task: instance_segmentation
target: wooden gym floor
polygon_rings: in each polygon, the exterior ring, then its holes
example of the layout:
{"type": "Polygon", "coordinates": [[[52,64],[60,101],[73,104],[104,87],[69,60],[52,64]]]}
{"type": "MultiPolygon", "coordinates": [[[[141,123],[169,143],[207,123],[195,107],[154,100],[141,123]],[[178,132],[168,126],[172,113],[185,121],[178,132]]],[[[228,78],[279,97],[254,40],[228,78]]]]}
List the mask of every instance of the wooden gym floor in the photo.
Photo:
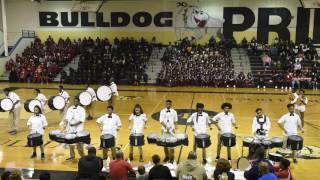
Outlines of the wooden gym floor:
{"type": "MultiPolygon", "coordinates": [[[[118,135],[118,145],[128,156],[128,138],[129,134],[128,123],[128,118],[132,110],[133,106],[137,103],[141,104],[148,117],[149,124],[149,128],[145,130],[145,136],[152,132],[160,132],[160,125],[158,121],[152,119],[151,115],[160,111],[164,106],[165,99],[172,99],[174,109],[187,109],[194,108],[197,102],[201,102],[205,104],[205,109],[210,111],[219,112],[221,103],[225,102],[229,102],[233,104],[232,111],[235,115],[239,129],[234,131],[236,135],[242,137],[251,135],[251,125],[253,116],[255,115],[254,110],[258,107],[263,108],[266,114],[271,118],[272,124],[270,136],[281,136],[282,133],[276,122],[283,114],[287,112],[286,107],[288,100],[288,91],[284,91],[272,89],[264,89],[218,88],[180,87],[130,86],[118,86],[120,95],[115,104],[115,110],[120,116],[123,126],[118,135]]],[[[60,128],[58,126],[60,119],[59,113],[46,108],[46,115],[49,125],[46,131],[44,138],[46,145],[45,149],[46,155],[46,160],[34,159],[30,159],[32,148],[25,147],[28,131],[26,127],[26,122],[30,115],[23,109],[21,112],[20,129],[18,135],[12,136],[7,133],[7,119],[8,113],[0,113],[0,159],[0,168],[16,167],[19,168],[31,168],[44,170],[67,171],[77,171],[77,161],[71,162],[64,161],[69,155],[69,150],[62,147],[55,142],[51,142],[48,137],[49,131],[60,128]]],[[[320,115],[320,91],[307,90],[309,102],[305,116],[306,123],[305,125],[304,142],[305,145],[313,145],[318,146],[320,142],[320,135],[319,133],[320,123],[319,119],[320,115]]],[[[1,83],[0,88],[11,87],[19,88],[15,91],[21,98],[22,102],[33,97],[33,88],[41,88],[42,92],[48,97],[57,94],[57,90],[58,84],[41,85],[37,84],[18,84],[1,83]]],[[[302,159],[298,159],[298,164],[292,164],[292,170],[294,177],[298,180],[317,179],[319,173],[315,165],[320,165],[320,159],[314,159],[310,160],[302,159]]],[[[90,130],[93,146],[99,147],[100,138],[100,131],[94,120],[86,122],[85,129],[90,130]]],[[[144,149],[144,155],[145,163],[149,162],[153,154],[158,153],[162,158],[164,157],[162,148],[152,145],[145,144],[144,149]]],[[[216,142],[217,129],[213,128],[210,132],[212,144],[207,150],[208,157],[214,159],[216,155],[216,142]]],[[[236,159],[241,156],[241,151],[242,139],[237,136],[237,145],[232,148],[233,168],[236,168],[236,159]]],[[[190,144],[182,149],[181,161],[185,160],[188,153],[192,148],[192,133],[191,128],[187,128],[190,144]]],[[[65,85],[65,88],[73,98],[81,89],[84,89],[84,85],[65,85]]],[[[95,119],[105,113],[106,102],[97,102],[95,105],[95,119]]],[[[138,152],[136,148],[133,165],[138,165],[138,152]]],[[[184,132],[184,126],[179,125],[177,132],[184,132]]],[[[226,157],[226,149],[222,148],[222,157],[226,157]]],[[[175,150],[176,160],[179,153],[180,147],[175,150]]],[[[180,115],[185,118],[189,117],[187,113],[180,115]]],[[[101,151],[98,151],[98,155],[101,156],[101,151]]],[[[2,93],[0,97],[4,96],[2,93]]]]}

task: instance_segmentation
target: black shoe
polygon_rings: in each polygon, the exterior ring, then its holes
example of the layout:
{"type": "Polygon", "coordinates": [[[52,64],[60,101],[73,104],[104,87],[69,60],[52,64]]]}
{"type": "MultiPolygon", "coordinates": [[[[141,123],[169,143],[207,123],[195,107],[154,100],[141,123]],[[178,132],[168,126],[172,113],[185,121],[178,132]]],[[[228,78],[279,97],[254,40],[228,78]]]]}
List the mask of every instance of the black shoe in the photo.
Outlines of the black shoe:
{"type": "Polygon", "coordinates": [[[36,157],[37,155],[34,151],[30,157],[32,159],[36,157]]]}
{"type": "Polygon", "coordinates": [[[293,163],[297,164],[298,162],[296,158],[294,158],[293,161],[293,163]]]}
{"type": "Polygon", "coordinates": [[[89,116],[85,119],[88,120],[93,120],[93,117],[91,116],[89,116]]]}
{"type": "Polygon", "coordinates": [[[169,162],[169,163],[173,164],[174,163],[174,159],[170,159],[169,162]]]}
{"type": "Polygon", "coordinates": [[[162,161],[164,162],[168,162],[169,160],[169,158],[168,157],[164,157],[166,158],[162,161]]]}
{"type": "Polygon", "coordinates": [[[216,161],[220,159],[220,156],[216,156],[216,161]]]}
{"type": "Polygon", "coordinates": [[[41,158],[42,160],[45,159],[45,154],[43,153],[41,153],[41,158]]]}
{"type": "Polygon", "coordinates": [[[204,166],[206,163],[207,165],[207,160],[205,159],[204,158],[202,162],[204,166]]]}
{"type": "Polygon", "coordinates": [[[17,134],[17,130],[14,130],[9,132],[11,135],[16,135],[17,134]]]}
{"type": "Polygon", "coordinates": [[[133,158],[133,155],[131,153],[129,156],[129,160],[131,161],[135,160],[133,158]]]}
{"type": "Polygon", "coordinates": [[[71,161],[75,160],[75,157],[70,157],[65,160],[67,161],[71,161]]]}

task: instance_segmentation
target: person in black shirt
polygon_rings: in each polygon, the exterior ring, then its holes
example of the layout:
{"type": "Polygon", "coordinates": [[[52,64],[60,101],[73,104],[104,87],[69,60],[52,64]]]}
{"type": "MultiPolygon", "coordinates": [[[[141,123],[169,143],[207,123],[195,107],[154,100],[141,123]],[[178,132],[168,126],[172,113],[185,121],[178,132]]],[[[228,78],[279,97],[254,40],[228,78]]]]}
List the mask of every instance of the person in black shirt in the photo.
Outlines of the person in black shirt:
{"type": "Polygon", "coordinates": [[[171,172],[170,172],[169,168],[161,164],[160,163],[160,159],[159,155],[153,155],[152,158],[153,164],[154,162],[154,167],[151,168],[149,172],[149,180],[171,180],[172,178],[171,172]]]}
{"type": "Polygon", "coordinates": [[[255,152],[255,159],[251,164],[251,168],[248,170],[244,172],[244,177],[248,180],[259,180],[257,179],[261,177],[261,175],[259,171],[259,163],[262,162],[266,162],[268,164],[268,168],[270,173],[274,173],[273,167],[271,163],[266,159],[264,158],[265,154],[265,151],[263,147],[258,147],[255,152]]]}
{"type": "Polygon", "coordinates": [[[79,159],[78,167],[77,180],[84,179],[99,180],[100,178],[100,174],[103,167],[103,163],[102,159],[96,156],[96,148],[94,147],[90,147],[88,150],[88,155],[86,156],[81,157],[80,161],[79,159]]]}

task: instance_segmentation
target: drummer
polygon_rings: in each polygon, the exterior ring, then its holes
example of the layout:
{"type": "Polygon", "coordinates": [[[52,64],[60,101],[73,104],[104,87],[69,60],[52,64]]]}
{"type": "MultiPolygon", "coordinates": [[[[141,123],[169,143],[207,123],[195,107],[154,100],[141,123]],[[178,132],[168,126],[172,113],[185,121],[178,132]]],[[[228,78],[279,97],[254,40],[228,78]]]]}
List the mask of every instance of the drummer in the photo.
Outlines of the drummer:
{"type": "Polygon", "coordinates": [[[292,88],[291,93],[289,96],[289,102],[290,104],[294,104],[296,110],[297,106],[296,103],[297,103],[299,96],[296,89],[294,88],[292,88]]]}
{"type": "MultiPolygon", "coordinates": [[[[80,106],[80,101],[78,97],[75,97],[74,100],[74,105],[69,107],[67,110],[65,117],[60,123],[60,125],[65,131],[65,133],[70,134],[75,134],[84,130],[85,114],[85,110],[84,108],[80,106]]],[[[70,157],[66,159],[67,161],[76,159],[75,158],[75,149],[74,145],[69,145],[70,151],[70,157]]],[[[77,148],[78,152],[81,157],[84,156],[83,145],[82,143],[76,143],[77,148]]]]}
{"type": "Polygon", "coordinates": [[[43,114],[45,111],[45,106],[47,103],[47,99],[45,95],[41,93],[40,89],[36,88],[35,90],[34,88],[35,97],[36,95],[35,99],[40,101],[41,103],[41,110],[43,114]]]}
{"type": "Polygon", "coordinates": [[[297,113],[299,113],[302,124],[302,127],[304,127],[304,114],[306,110],[306,106],[308,103],[308,99],[305,95],[305,91],[302,89],[300,89],[299,92],[299,97],[297,101],[297,107],[296,105],[297,113]]]}
{"type": "MultiPolygon", "coordinates": [[[[231,104],[226,102],[221,105],[221,109],[224,111],[217,114],[217,115],[212,118],[213,122],[216,126],[217,127],[219,132],[218,133],[217,153],[216,160],[220,159],[221,147],[221,135],[225,133],[232,133],[232,126],[236,128],[236,129],[239,127],[237,127],[234,115],[230,112],[228,112],[232,109],[232,105],[231,104]]],[[[231,148],[227,146],[228,160],[231,160],[231,148]]]]}
{"type": "MultiPolygon", "coordinates": [[[[115,140],[116,143],[117,141],[117,131],[119,131],[122,125],[120,118],[117,114],[114,113],[114,109],[113,106],[108,106],[107,109],[107,114],[104,115],[98,118],[96,122],[98,123],[102,132],[101,131],[101,135],[108,134],[110,134],[114,136],[115,140]]],[[[108,155],[109,148],[103,148],[103,159],[107,159],[108,155]]],[[[113,147],[111,148],[112,158],[115,159],[116,151],[116,144],[115,147],[113,147]]]]}
{"type": "MultiPolygon", "coordinates": [[[[287,148],[287,141],[289,136],[294,135],[298,135],[298,129],[300,129],[302,133],[304,132],[299,115],[294,112],[295,108],[294,104],[288,104],[287,107],[289,112],[283,115],[278,121],[279,127],[284,131],[283,148],[287,148]]],[[[294,149],[292,152],[293,163],[297,163],[296,155],[296,151],[294,149]]]]}
{"type": "MultiPolygon", "coordinates": [[[[177,113],[172,107],[172,101],[167,99],[165,105],[166,107],[160,111],[160,116],[159,120],[162,126],[162,136],[174,136],[174,133],[178,119],[177,113]]],[[[172,148],[164,147],[164,149],[165,157],[164,162],[168,162],[169,160],[172,164],[174,161],[174,148],[172,148]]]]}
{"type": "Polygon", "coordinates": [[[258,139],[263,140],[261,139],[266,139],[268,136],[269,131],[271,127],[271,123],[269,117],[263,113],[263,112],[262,108],[258,108],[254,111],[256,112],[256,116],[253,118],[252,127],[252,133],[255,138],[258,139]]]}
{"type": "MultiPolygon", "coordinates": [[[[140,104],[136,104],[134,108],[132,113],[129,118],[129,128],[131,131],[131,133],[136,133],[143,134],[143,129],[147,127],[147,118],[145,113],[144,113],[142,108],[140,104]]],[[[139,160],[140,162],[144,162],[143,157],[143,153],[142,146],[139,146],[139,152],[140,156],[139,160]]],[[[133,146],[130,146],[129,158],[131,162],[133,159],[133,146]]]]}
{"type": "Polygon", "coordinates": [[[114,79],[112,76],[109,81],[109,86],[112,92],[112,95],[109,101],[108,100],[108,104],[114,106],[115,104],[116,97],[120,95],[119,94],[118,91],[117,86],[114,81],[114,79]]]}
{"type": "Polygon", "coordinates": [[[97,101],[96,93],[95,92],[93,88],[89,86],[91,85],[89,84],[87,84],[87,86],[86,91],[89,92],[92,98],[92,100],[91,104],[87,105],[85,108],[87,113],[87,117],[86,120],[92,120],[94,115],[93,111],[94,109],[94,102],[97,101]]]}
{"type": "Polygon", "coordinates": [[[20,110],[21,112],[20,105],[20,97],[14,92],[9,88],[6,88],[3,90],[6,97],[6,98],[11,99],[13,103],[13,107],[12,110],[9,111],[9,119],[8,117],[9,123],[9,128],[10,128],[8,133],[12,135],[13,135],[17,134],[18,124],[18,123],[20,119],[20,110]]]}
{"type": "MultiPolygon", "coordinates": [[[[195,112],[188,118],[187,123],[193,123],[193,127],[192,128],[194,132],[194,137],[195,137],[200,134],[207,134],[207,127],[209,126],[211,130],[211,128],[209,122],[209,117],[207,113],[202,111],[204,110],[204,104],[202,103],[197,103],[196,106],[196,112],[195,112]]],[[[204,148],[202,148],[202,152],[203,164],[206,164],[207,160],[206,159],[206,149],[204,148]]],[[[196,152],[197,146],[197,144],[195,138],[194,139],[193,151],[196,152]]]]}
{"type": "Polygon", "coordinates": [[[65,88],[61,85],[59,85],[58,92],[59,90],[59,95],[63,97],[65,101],[65,105],[63,109],[60,110],[60,115],[62,116],[62,120],[63,120],[66,114],[68,107],[70,96],[64,89],[65,88]]]}
{"type": "MultiPolygon", "coordinates": [[[[41,109],[39,106],[35,106],[34,109],[34,115],[31,116],[27,122],[27,125],[30,130],[30,134],[32,134],[37,133],[42,135],[43,136],[45,128],[49,125],[48,124],[46,118],[42,113],[41,109]]],[[[42,145],[40,145],[41,155],[41,159],[44,159],[45,157],[44,150],[44,146],[42,145]]],[[[37,155],[36,151],[36,147],[33,147],[33,152],[30,158],[35,158],[37,155]]]]}

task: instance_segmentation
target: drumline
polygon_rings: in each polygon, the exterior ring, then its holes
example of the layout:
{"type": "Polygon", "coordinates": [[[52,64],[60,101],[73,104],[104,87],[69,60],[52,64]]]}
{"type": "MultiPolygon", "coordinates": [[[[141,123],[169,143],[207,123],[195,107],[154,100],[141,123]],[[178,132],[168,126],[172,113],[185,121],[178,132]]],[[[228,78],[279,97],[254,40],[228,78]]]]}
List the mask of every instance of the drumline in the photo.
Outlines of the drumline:
{"type": "MultiPolygon", "coordinates": [[[[188,146],[189,144],[188,135],[184,133],[177,133],[173,136],[168,136],[164,134],[160,135],[154,132],[147,136],[147,142],[150,144],[155,144],[162,147],[173,148],[180,146],[188,146]]],[[[91,142],[90,132],[86,130],[76,133],[65,133],[59,130],[54,130],[49,132],[49,136],[50,140],[60,143],[72,144],[81,143],[90,144],[91,142]]],[[[242,143],[242,156],[238,160],[238,164],[240,164],[244,161],[243,152],[243,147],[263,146],[266,150],[283,147],[284,143],[282,137],[273,137],[270,139],[265,138],[261,139],[250,137],[244,137],[242,143]]],[[[96,88],[96,96],[99,101],[108,101],[113,96],[113,92],[109,86],[104,85],[96,88]]],[[[48,105],[51,110],[62,110],[67,104],[64,98],[60,95],[49,97],[48,105]]],[[[202,133],[195,135],[195,143],[198,148],[209,148],[211,145],[211,138],[209,134],[202,133]]],[[[287,137],[287,145],[292,150],[301,150],[303,147],[303,137],[296,135],[292,135],[287,137]]],[[[111,148],[116,146],[116,142],[115,137],[111,134],[104,134],[100,136],[100,148],[111,148]]],[[[230,147],[234,147],[236,144],[236,135],[232,133],[223,133],[220,137],[221,143],[223,146],[230,147]]],[[[132,133],[129,137],[129,142],[130,146],[144,146],[145,144],[144,134],[140,133],[132,133]]],[[[43,145],[42,135],[37,133],[27,135],[27,142],[28,146],[33,147],[43,145]]],[[[82,91],[75,96],[79,99],[79,101],[82,106],[87,106],[91,104],[93,100],[92,95],[86,91],[82,91]]],[[[29,99],[24,103],[24,107],[27,112],[33,113],[36,106],[42,107],[41,101],[34,99],[29,99]]],[[[8,98],[0,99],[0,111],[3,112],[9,111],[13,109],[13,101],[8,98]]],[[[270,160],[277,162],[281,159],[281,155],[274,153],[266,153],[270,160]]]]}

